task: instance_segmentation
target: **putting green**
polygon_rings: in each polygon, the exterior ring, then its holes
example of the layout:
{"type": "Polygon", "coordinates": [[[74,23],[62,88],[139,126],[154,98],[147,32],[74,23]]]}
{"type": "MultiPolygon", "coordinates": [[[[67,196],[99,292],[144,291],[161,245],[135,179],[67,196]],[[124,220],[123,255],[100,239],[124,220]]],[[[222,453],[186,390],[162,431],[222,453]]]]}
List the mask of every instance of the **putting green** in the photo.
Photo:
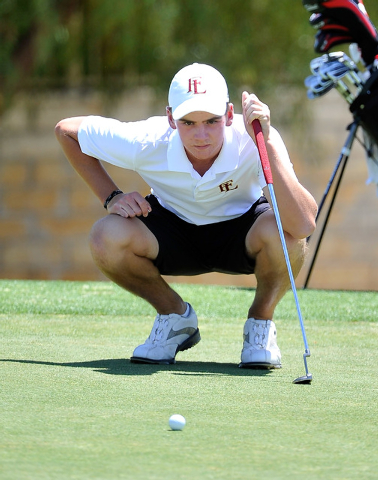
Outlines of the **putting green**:
{"type": "Polygon", "coordinates": [[[128,361],[135,346],[145,340],[151,328],[154,312],[148,305],[109,283],[6,281],[0,282],[1,359],[0,476],[1,480],[46,479],[128,479],[132,480],[209,479],[376,479],[378,466],[376,418],[378,414],[376,378],[378,374],[377,358],[378,328],[377,294],[373,292],[332,292],[307,290],[298,292],[310,348],[309,369],[314,378],[312,385],[292,385],[293,379],[304,374],[302,338],[293,298],[289,291],[278,307],[275,320],[278,328],[278,341],[283,357],[283,369],[273,371],[256,371],[237,368],[242,344],[242,327],[253,290],[224,287],[175,285],[180,294],[194,305],[199,317],[202,340],[195,348],[179,354],[175,366],[133,365],[128,361]],[[167,421],[173,413],[183,414],[187,422],[183,431],[171,431],[167,421]]]}

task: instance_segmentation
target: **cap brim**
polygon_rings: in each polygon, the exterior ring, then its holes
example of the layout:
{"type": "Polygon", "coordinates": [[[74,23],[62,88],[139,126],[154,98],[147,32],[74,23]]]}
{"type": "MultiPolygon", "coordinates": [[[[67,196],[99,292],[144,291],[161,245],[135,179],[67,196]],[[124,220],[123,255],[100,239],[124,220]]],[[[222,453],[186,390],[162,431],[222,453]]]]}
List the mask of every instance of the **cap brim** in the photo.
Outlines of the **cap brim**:
{"type": "Polygon", "coordinates": [[[226,114],[227,106],[227,101],[221,101],[217,98],[213,100],[208,98],[204,99],[199,96],[199,98],[192,98],[186,101],[179,105],[176,109],[172,111],[172,115],[174,120],[178,120],[189,114],[197,111],[206,112],[210,113],[217,116],[222,116],[226,114]]]}

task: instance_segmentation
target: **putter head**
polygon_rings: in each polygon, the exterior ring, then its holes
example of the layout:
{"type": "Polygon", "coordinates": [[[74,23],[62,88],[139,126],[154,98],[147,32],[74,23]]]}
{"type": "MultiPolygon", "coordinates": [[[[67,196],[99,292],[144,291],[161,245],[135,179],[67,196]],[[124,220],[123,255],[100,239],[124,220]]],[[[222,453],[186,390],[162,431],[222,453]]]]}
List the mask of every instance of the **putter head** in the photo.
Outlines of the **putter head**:
{"type": "Polygon", "coordinates": [[[299,377],[293,381],[293,384],[311,384],[312,380],[312,375],[313,374],[309,373],[303,376],[299,377]]]}

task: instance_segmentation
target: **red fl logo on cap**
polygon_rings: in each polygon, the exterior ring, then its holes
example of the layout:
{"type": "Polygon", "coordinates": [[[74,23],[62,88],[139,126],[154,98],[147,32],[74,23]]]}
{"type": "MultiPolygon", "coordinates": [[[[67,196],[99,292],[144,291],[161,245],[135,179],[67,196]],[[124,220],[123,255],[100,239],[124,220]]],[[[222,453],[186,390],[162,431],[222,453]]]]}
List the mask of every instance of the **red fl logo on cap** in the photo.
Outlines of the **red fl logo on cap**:
{"type": "Polygon", "coordinates": [[[206,90],[200,90],[202,77],[194,77],[189,79],[189,88],[187,93],[202,94],[206,93],[206,90]]]}

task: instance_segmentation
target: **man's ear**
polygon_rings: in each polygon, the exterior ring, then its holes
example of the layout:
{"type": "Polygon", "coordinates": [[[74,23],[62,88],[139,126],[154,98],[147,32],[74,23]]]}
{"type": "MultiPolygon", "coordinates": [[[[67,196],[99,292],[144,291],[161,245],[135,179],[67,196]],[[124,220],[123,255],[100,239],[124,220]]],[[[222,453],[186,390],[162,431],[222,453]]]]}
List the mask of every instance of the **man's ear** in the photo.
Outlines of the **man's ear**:
{"type": "Polygon", "coordinates": [[[166,108],[166,112],[168,119],[169,124],[173,130],[177,128],[176,125],[175,120],[174,120],[172,115],[172,111],[171,107],[167,106],[166,108]]]}
{"type": "Polygon", "coordinates": [[[226,126],[230,126],[232,124],[234,115],[234,107],[232,103],[230,103],[229,102],[228,107],[226,114],[226,126]]]}

